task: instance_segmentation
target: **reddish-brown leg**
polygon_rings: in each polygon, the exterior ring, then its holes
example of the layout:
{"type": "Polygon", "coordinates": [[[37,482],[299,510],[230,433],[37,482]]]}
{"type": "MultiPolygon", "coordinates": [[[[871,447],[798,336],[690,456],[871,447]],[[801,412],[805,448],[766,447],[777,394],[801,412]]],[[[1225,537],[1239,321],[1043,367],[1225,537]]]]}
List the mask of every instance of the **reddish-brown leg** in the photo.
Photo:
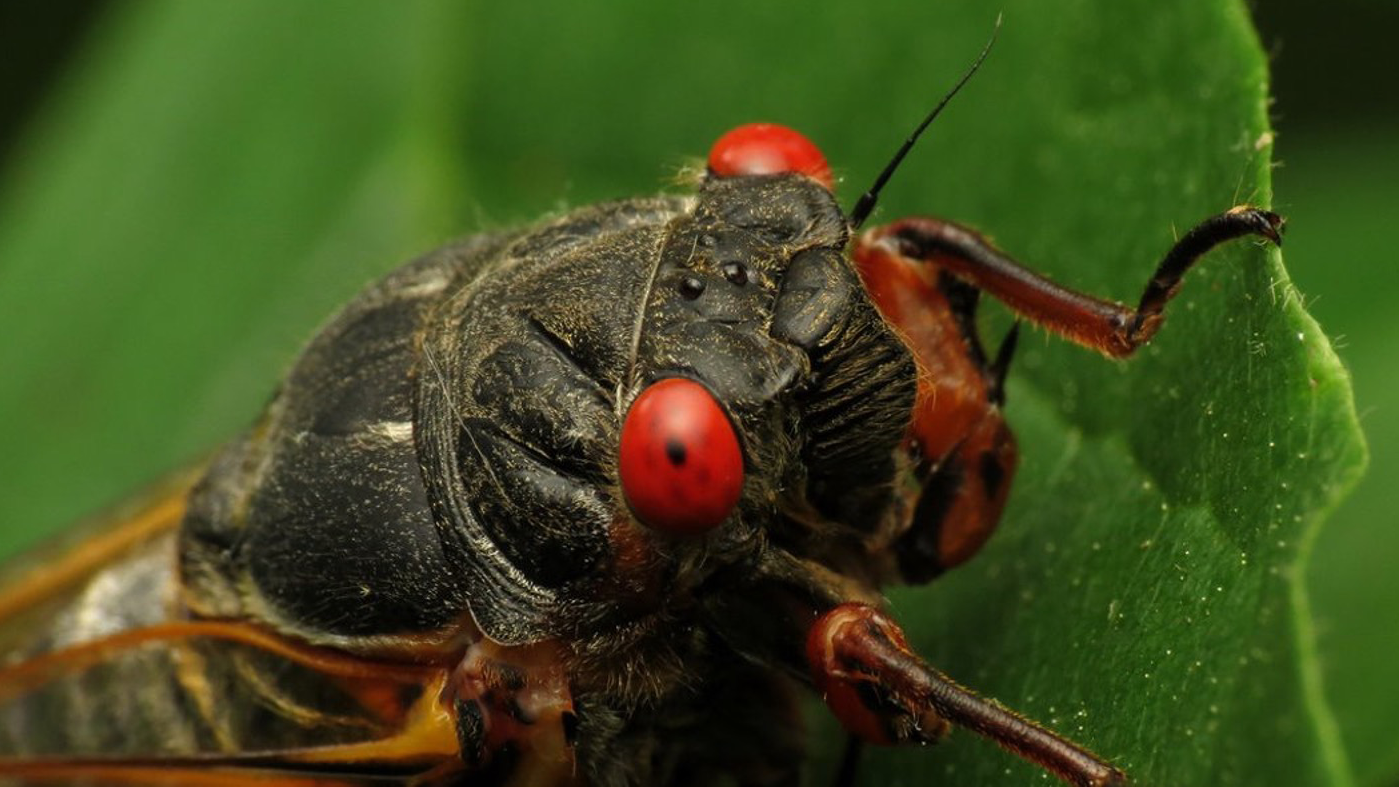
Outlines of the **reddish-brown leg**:
{"type": "Polygon", "coordinates": [[[1240,206],[1210,218],[1188,231],[1167,253],[1147,284],[1136,309],[1061,287],[1014,261],[973,230],[937,219],[921,217],[904,219],[870,231],[861,239],[864,244],[885,246],[899,255],[933,264],[999,299],[1021,315],[1073,341],[1115,357],[1125,357],[1150,339],[1159,327],[1164,307],[1176,292],[1185,273],[1204,254],[1219,244],[1252,234],[1280,244],[1284,221],[1278,214],[1247,206],[1240,206]]]}
{"type": "Polygon", "coordinates": [[[865,289],[885,319],[912,353],[918,368],[917,397],[906,443],[908,478],[894,486],[903,493],[907,521],[888,551],[896,561],[897,578],[903,582],[922,583],[971,557],[991,535],[1001,515],[1016,467],[1016,445],[1000,411],[1005,373],[1014,345],[1014,330],[993,357],[988,357],[978,336],[975,315],[979,291],[937,267],[904,255],[887,243],[873,242],[868,234],[855,243],[852,257],[865,289]]]}
{"type": "Polygon", "coordinates": [[[901,630],[891,619],[871,606],[847,602],[832,609],[816,621],[807,638],[807,656],[817,690],[848,731],[866,741],[881,744],[936,741],[953,725],[961,726],[986,737],[1015,754],[1036,763],[1070,783],[1082,787],[1102,787],[1127,784],[1125,775],[1106,761],[1078,745],[1013,712],[981,698],[925,664],[911,651],[901,630]]]}

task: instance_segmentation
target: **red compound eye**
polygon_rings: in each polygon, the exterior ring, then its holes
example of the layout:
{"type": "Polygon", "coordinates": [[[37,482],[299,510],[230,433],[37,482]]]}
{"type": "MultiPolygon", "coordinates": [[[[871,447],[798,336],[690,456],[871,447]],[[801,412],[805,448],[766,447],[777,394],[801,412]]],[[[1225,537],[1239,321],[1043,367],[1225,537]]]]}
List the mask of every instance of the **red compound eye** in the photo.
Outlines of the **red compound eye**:
{"type": "Polygon", "coordinates": [[[620,476],[626,501],[641,522],[652,529],[680,536],[699,535],[722,524],[739,501],[743,483],[743,459],[735,431],[719,403],[701,384],[682,378],[668,378],[648,386],[634,401],[624,420],[620,440],[620,476]]]}
{"type": "Polygon", "coordinates": [[[820,182],[828,189],[833,189],[833,176],[823,153],[809,139],[792,129],[781,125],[765,123],[754,123],[737,127],[723,135],[714,145],[709,154],[708,167],[717,176],[757,175],[793,172],[804,174],[820,182]]]}

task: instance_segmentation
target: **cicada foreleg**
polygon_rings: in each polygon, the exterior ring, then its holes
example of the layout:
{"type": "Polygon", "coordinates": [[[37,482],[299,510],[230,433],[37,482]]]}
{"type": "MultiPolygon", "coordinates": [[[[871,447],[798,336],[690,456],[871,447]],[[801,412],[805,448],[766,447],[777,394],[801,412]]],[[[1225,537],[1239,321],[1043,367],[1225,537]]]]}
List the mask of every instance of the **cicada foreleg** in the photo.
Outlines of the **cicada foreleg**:
{"type": "Polygon", "coordinates": [[[1127,784],[1122,772],[1086,749],[1001,706],[978,696],[927,665],[912,652],[901,630],[891,619],[871,606],[849,602],[833,608],[816,621],[807,638],[807,658],[817,690],[848,731],[863,741],[882,744],[930,743],[944,736],[953,724],[976,732],[1015,754],[1036,763],[1070,783],[1084,787],[1099,787],[1127,784]]]}
{"type": "Polygon", "coordinates": [[[1025,268],[999,250],[978,232],[946,221],[923,217],[904,219],[869,232],[861,242],[871,244],[887,240],[904,256],[932,263],[997,298],[1024,317],[1072,341],[1114,357],[1125,357],[1150,340],[1161,324],[1164,306],[1175,294],[1185,273],[1207,252],[1225,242],[1252,234],[1280,245],[1284,221],[1278,214],[1248,206],[1239,206],[1207,219],[1187,232],[1167,252],[1144,289],[1136,309],[1067,289],[1025,268]]]}

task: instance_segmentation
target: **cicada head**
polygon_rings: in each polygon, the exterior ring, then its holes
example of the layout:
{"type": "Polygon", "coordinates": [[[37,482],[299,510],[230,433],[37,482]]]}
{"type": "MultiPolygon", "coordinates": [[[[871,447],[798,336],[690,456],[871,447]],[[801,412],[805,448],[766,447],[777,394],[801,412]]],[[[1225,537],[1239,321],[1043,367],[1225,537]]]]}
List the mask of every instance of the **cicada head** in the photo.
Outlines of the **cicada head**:
{"type": "Polygon", "coordinates": [[[742,544],[773,545],[800,556],[835,563],[838,571],[869,575],[879,572],[850,564],[851,545],[890,525],[899,458],[916,395],[916,369],[912,356],[876,308],[848,254],[849,222],[832,192],[831,170],[815,145],[790,128],[753,123],[724,135],[710,152],[709,169],[690,210],[669,223],[641,321],[619,456],[620,486],[631,514],[648,529],[686,538],[706,537],[706,566],[715,563],[715,544],[733,543],[729,561],[743,560],[742,544]],[[662,391],[693,391],[675,399],[694,402],[693,419],[669,409],[667,418],[696,428],[656,432],[641,429],[661,408],[662,391]],[[711,471],[704,461],[721,454],[733,434],[742,463],[742,479],[733,486],[737,473],[711,471]]]}

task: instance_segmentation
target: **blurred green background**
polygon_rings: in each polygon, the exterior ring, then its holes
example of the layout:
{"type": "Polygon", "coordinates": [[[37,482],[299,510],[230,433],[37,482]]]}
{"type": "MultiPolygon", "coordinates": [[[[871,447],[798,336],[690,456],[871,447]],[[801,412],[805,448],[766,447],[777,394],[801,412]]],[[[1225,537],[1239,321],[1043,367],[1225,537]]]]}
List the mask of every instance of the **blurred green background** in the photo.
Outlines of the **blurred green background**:
{"type": "MultiPolygon", "coordinates": [[[[105,226],[85,253],[100,259],[115,236],[131,251],[205,259],[199,236],[238,237],[249,255],[305,261],[250,281],[238,271],[192,264],[181,281],[152,283],[113,269],[41,291],[73,308],[112,299],[133,304],[131,320],[167,323],[179,330],[153,331],[119,321],[35,336],[0,337],[0,359],[48,376],[25,401],[0,401],[0,415],[41,429],[47,413],[81,420],[103,440],[69,430],[56,450],[84,458],[75,468],[124,467],[131,471],[93,480],[82,500],[67,495],[65,478],[47,475],[30,481],[40,521],[62,521],[150,476],[137,455],[193,459],[190,446],[212,446],[252,415],[269,385],[264,370],[278,368],[305,338],[304,315],[324,315],[386,264],[423,250],[422,238],[446,239],[468,228],[509,225],[545,210],[629,192],[636,170],[664,173],[682,164],[671,139],[697,140],[699,154],[712,130],[685,128],[685,117],[640,116],[627,84],[587,84],[569,59],[623,59],[642,43],[602,28],[577,46],[516,58],[507,82],[479,61],[475,71],[456,71],[451,56],[466,43],[456,33],[489,13],[474,4],[446,12],[424,4],[404,10],[403,41],[383,40],[381,49],[346,52],[305,33],[328,20],[323,6],[290,7],[253,53],[227,40],[229,73],[217,101],[191,101],[175,72],[167,94],[140,94],[150,113],[179,120],[161,136],[139,126],[106,129],[106,145],[71,165],[102,173],[102,158],[167,157],[186,166],[161,183],[87,181],[68,199],[101,225],[108,205],[126,200],[183,199],[208,182],[209,200],[224,200],[238,212],[201,211],[206,227],[105,226]],[[222,414],[209,421],[172,420],[167,429],[105,417],[68,381],[122,379],[124,358],[184,353],[191,346],[239,359],[194,388],[154,368],[131,394],[154,412],[191,406],[222,414]],[[469,140],[408,138],[438,128],[432,97],[445,89],[510,93],[516,108],[543,80],[557,83],[548,95],[586,96],[592,111],[577,118],[541,101],[534,114],[473,119],[473,126],[500,124],[469,140]],[[261,102],[318,102],[366,120],[331,131],[270,127],[239,113],[261,102]],[[647,150],[585,143],[514,166],[511,146],[555,148],[577,122],[597,127],[643,124],[657,143],[647,150]],[[465,176],[507,173],[493,183],[500,197],[487,204],[422,160],[423,150],[457,162],[465,176]],[[271,64],[302,57],[308,74],[333,63],[345,77],[330,85],[257,64],[264,55],[271,64]],[[278,179],[274,172],[240,194],[241,173],[271,159],[305,154],[278,179]],[[237,157],[221,157],[215,129],[244,136],[237,157]],[[315,247],[302,247],[294,223],[321,227],[315,247]],[[263,294],[254,307],[241,296],[251,289],[263,294]],[[332,206],[319,198],[330,190],[344,198],[332,206]],[[190,298],[167,301],[169,291],[182,289],[190,298]]],[[[1274,67],[1277,141],[1274,206],[1291,221],[1285,257],[1296,285],[1353,372],[1357,402],[1373,453],[1370,473],[1323,530],[1314,547],[1309,580],[1325,687],[1359,785],[1399,785],[1399,680],[1390,662],[1399,649],[1399,516],[1399,415],[1386,392],[1399,381],[1399,326],[1388,303],[1399,290],[1399,271],[1385,231],[1399,210],[1399,109],[1392,77],[1399,67],[1389,36],[1399,27],[1399,2],[1345,0],[1327,5],[1260,1],[1253,11],[1274,67]]],[[[180,37],[177,23],[152,31],[141,4],[105,2],[4,3],[0,8],[0,174],[19,195],[56,188],[30,167],[69,132],[56,121],[110,100],[88,76],[95,67],[126,74],[125,34],[180,37]]],[[[703,49],[670,52],[644,68],[700,70],[733,88],[732,118],[761,116],[764,99],[806,76],[781,70],[779,57],[761,74],[748,73],[719,28],[703,49]]],[[[825,142],[839,171],[845,149],[876,159],[892,135],[879,111],[880,84],[835,84],[825,104],[795,111],[821,114],[842,107],[847,137],[825,142]]],[[[852,12],[844,34],[853,39],[885,36],[890,47],[907,47],[920,34],[891,23],[852,12]]],[[[81,249],[84,217],[25,215],[23,198],[1,220],[39,227],[68,222],[81,249]]],[[[51,260],[0,260],[19,281],[46,281],[51,260]]],[[[0,472],[19,471],[26,458],[0,444],[0,472]]],[[[8,307],[42,316],[53,304],[37,297],[8,307]]],[[[648,72],[635,78],[655,91],[666,80],[648,72]]],[[[958,32],[968,43],[982,40],[981,27],[958,32]]],[[[830,42],[794,40],[781,46],[831,46],[830,42]]],[[[208,85],[205,76],[189,74],[188,85],[208,85]]],[[[101,84],[120,93],[120,78],[101,84]]]]}

